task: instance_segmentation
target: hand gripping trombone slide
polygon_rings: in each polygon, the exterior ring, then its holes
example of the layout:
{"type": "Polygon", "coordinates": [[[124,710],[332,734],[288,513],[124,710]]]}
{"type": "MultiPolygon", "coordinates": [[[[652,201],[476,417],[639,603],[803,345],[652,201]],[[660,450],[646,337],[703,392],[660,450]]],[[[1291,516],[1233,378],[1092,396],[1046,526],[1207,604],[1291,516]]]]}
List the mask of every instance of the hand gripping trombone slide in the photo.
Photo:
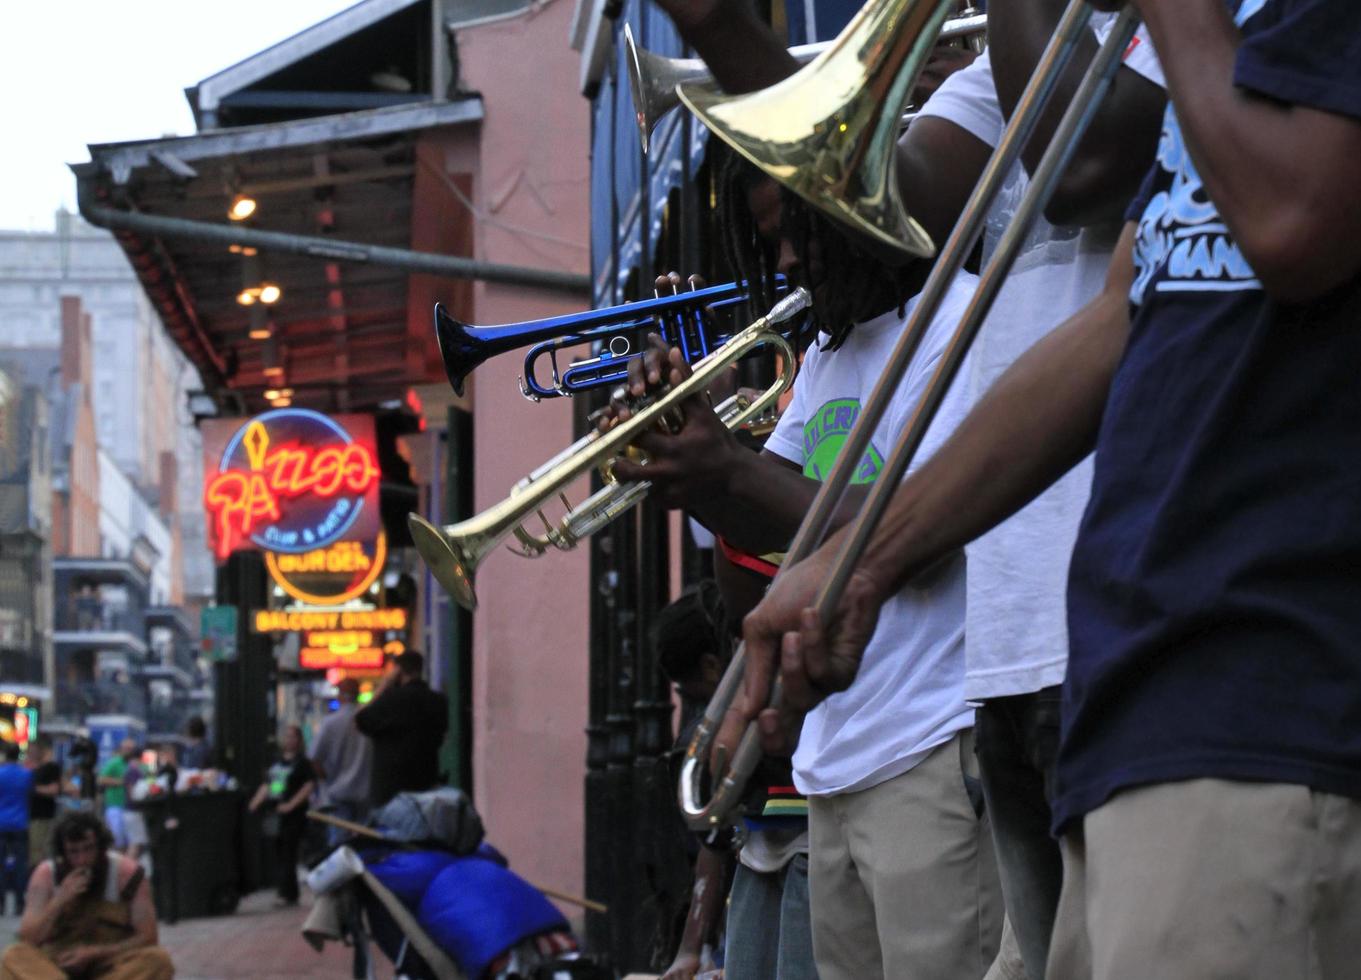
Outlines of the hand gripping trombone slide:
{"type": "MultiPolygon", "coordinates": [[[[1017,211],[978,282],[977,290],[915,411],[852,525],[814,607],[823,623],[831,620],[855,567],[921,443],[1024,242],[1030,226],[1044,208],[1107,91],[1138,26],[1138,14],[1128,5],[1121,13],[1069,106],[1017,211]]],[[[832,516],[869,441],[954,278],[982,232],[988,206],[996,196],[1034,130],[1058,78],[1069,63],[1089,24],[1091,11],[1084,0],[1071,0],[978,184],[933,269],[898,344],[789,549],[783,569],[807,557],[825,537],[832,516]]],[[[745,645],[735,653],[686,751],[677,788],[683,816],[693,829],[707,829],[727,823],[762,755],[756,723],[748,724],[726,773],[721,774],[708,801],[702,800],[702,780],[711,744],[742,679],[745,665],[745,645]]],[[[842,34],[851,33],[872,8],[913,3],[919,0],[872,0],[842,34]]],[[[768,706],[778,709],[783,699],[778,674],[770,691],[768,706]]],[[[816,68],[816,62],[780,84],[788,84],[816,68]]],[[[844,217],[844,205],[827,209],[844,217]]],[[[898,106],[886,106],[884,111],[896,113],[898,106]]],[[[776,167],[768,172],[780,180],[776,167]]]]}
{"type": "Polygon", "coordinates": [[[694,364],[691,376],[636,412],[630,419],[604,433],[590,432],[522,480],[504,501],[463,522],[438,528],[415,513],[407,515],[415,547],[440,585],[461,605],[470,610],[477,604],[471,578],[478,564],[507,536],[514,534],[527,557],[535,557],[551,547],[570,549],[579,539],[601,528],[639,502],[651,487],[649,482],[617,483],[609,476],[609,464],[643,433],[667,417],[684,400],[706,390],[731,365],[756,348],[770,346],[782,354],[781,376],[749,404],[738,396],[728,399],[716,410],[728,428],[737,428],[771,408],[793,381],[796,359],[792,346],[775,328],[801,312],[811,303],[808,291],[798,287],[777,302],[770,312],[730,338],[723,346],[694,364]],[[562,493],[573,481],[599,467],[608,483],[580,505],[572,507],[562,493]],[[556,525],[550,522],[540,509],[553,497],[560,498],[569,511],[556,525]],[[537,512],[546,530],[537,536],[524,529],[523,522],[537,512]]]}

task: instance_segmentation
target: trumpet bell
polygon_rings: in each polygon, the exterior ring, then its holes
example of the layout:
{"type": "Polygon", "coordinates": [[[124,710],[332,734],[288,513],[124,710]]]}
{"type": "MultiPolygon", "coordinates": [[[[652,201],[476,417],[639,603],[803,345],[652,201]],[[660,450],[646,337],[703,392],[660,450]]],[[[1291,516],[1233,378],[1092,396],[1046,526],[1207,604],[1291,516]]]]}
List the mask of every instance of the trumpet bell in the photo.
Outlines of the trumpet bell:
{"type": "Polygon", "coordinates": [[[477,564],[476,559],[469,561],[469,556],[461,555],[454,545],[452,539],[435,526],[416,513],[408,513],[408,524],[415,548],[436,580],[460,606],[471,611],[476,608],[477,602],[471,579],[471,569],[477,564]]]}
{"type": "Polygon", "coordinates": [[[681,83],[677,90],[681,100],[711,130],[760,169],[823,212],[898,253],[920,258],[934,256],[935,246],[921,225],[905,211],[896,183],[894,164],[901,112],[953,5],[950,0],[870,0],[824,53],[784,81],[749,95],[725,96],[699,85],[681,83]]]}
{"type": "Polygon", "coordinates": [[[643,154],[648,154],[651,134],[660,119],[677,106],[676,86],[682,83],[692,83],[718,90],[709,82],[710,74],[703,62],[697,59],[668,58],[654,54],[636,44],[630,24],[624,23],[624,40],[627,72],[643,154]]]}
{"type": "Polygon", "coordinates": [[[458,396],[464,395],[464,382],[467,376],[487,356],[481,352],[485,345],[477,342],[469,332],[468,325],[449,315],[442,304],[437,303],[434,312],[437,343],[450,385],[458,396]]]}

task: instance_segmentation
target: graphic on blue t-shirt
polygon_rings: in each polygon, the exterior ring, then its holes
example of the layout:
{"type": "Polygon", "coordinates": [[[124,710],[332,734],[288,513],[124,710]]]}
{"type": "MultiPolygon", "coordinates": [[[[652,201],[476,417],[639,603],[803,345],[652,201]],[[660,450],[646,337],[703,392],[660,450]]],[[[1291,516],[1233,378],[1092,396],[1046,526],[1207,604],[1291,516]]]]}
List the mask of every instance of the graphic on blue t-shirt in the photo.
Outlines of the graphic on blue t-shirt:
{"type": "MultiPolygon", "coordinates": [[[[1141,306],[1150,283],[1161,274],[1155,292],[1229,292],[1261,290],[1261,284],[1210,200],[1187,147],[1172,104],[1168,105],[1156,163],[1164,175],[1171,175],[1171,186],[1152,195],[1143,211],[1134,248],[1135,277],[1130,294],[1131,303],[1141,306]]],[[[1235,20],[1240,27],[1267,4],[1267,0],[1243,0],[1235,20]]]]}
{"type": "MultiPolygon", "coordinates": [[[[860,415],[861,405],[858,399],[843,398],[826,401],[812,416],[804,427],[804,476],[823,482],[839,455],[848,435],[860,415]]],[[[871,443],[855,473],[851,483],[864,484],[874,482],[883,467],[883,459],[871,443]]]]}
{"type": "MultiPolygon", "coordinates": [[[[1292,784],[1361,801],[1361,624],[1356,570],[1361,567],[1361,502],[1354,460],[1361,458],[1361,388],[1354,379],[1361,358],[1361,280],[1354,277],[1319,297],[1285,303],[1258,284],[1200,179],[1175,116],[1170,114],[1156,164],[1128,214],[1140,223],[1129,337],[1103,410],[1089,503],[1069,564],[1068,662],[1053,809],[1059,831],[1133,786],[1198,779],[1292,784]]],[[[1338,0],[1222,0],[1241,28],[1231,84],[1262,98],[1361,123],[1361,60],[1353,53],[1361,31],[1361,3],[1338,0]]],[[[1196,93],[1175,93],[1184,109],[1196,93]]],[[[1339,197],[1357,193],[1351,185],[1336,187],[1339,197]]]]}

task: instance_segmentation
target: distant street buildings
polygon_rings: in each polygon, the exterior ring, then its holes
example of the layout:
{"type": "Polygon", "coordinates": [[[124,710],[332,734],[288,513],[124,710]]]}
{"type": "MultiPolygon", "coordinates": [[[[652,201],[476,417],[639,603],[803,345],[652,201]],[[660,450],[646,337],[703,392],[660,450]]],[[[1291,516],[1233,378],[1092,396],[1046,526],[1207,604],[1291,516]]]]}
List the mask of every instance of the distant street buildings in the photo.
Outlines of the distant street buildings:
{"type": "Polygon", "coordinates": [[[188,716],[211,711],[207,669],[197,654],[197,610],[213,589],[213,566],[204,541],[198,435],[186,410],[186,392],[197,385],[197,375],[171,341],[113,237],[59,212],[52,232],[0,232],[0,665],[0,737],[27,738],[29,722],[60,735],[86,726],[162,737],[180,733],[188,716]],[[10,724],[21,700],[30,713],[10,724]]]}

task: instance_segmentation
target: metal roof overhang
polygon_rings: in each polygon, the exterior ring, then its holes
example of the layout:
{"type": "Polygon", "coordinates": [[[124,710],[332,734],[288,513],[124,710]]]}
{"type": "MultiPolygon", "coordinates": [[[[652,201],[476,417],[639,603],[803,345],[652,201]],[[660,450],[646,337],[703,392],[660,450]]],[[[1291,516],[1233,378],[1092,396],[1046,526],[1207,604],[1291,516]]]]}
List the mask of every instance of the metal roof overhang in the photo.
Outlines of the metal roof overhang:
{"type": "Polygon", "coordinates": [[[326,410],[358,409],[401,397],[407,385],[426,380],[412,366],[438,360],[412,348],[432,341],[408,336],[407,286],[413,271],[454,278],[481,278],[538,288],[585,292],[586,278],[549,270],[520,268],[410,250],[417,139],[430,129],[479,123],[483,115],[480,98],[430,102],[203,133],[196,136],[90,146],[91,162],[75,166],[81,212],[92,224],[112,228],[172,337],[198,369],[207,388],[245,412],[265,408],[264,390],[284,386],[294,389],[294,402],[326,410]],[[274,307],[242,306],[235,299],[244,287],[263,281],[279,284],[284,296],[274,307]],[[235,193],[248,193],[260,202],[254,220],[240,225],[226,221],[226,207],[235,193]],[[267,326],[274,332],[270,340],[249,339],[250,331],[267,326]],[[259,250],[250,258],[232,245],[259,250]]]}

